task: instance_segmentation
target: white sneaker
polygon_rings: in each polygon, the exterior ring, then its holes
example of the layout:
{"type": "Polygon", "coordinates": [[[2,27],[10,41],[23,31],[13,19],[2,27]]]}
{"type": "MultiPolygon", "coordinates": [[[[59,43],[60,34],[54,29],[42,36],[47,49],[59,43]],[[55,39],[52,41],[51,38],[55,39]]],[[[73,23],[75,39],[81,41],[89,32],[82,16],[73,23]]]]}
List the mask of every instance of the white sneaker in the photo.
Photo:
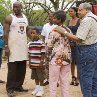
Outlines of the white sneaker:
{"type": "Polygon", "coordinates": [[[35,89],[32,93],[32,95],[36,95],[38,93],[39,89],[40,88],[35,88],[35,89]]]}
{"type": "Polygon", "coordinates": [[[39,90],[36,94],[36,96],[43,96],[44,92],[43,90],[39,90]]]}

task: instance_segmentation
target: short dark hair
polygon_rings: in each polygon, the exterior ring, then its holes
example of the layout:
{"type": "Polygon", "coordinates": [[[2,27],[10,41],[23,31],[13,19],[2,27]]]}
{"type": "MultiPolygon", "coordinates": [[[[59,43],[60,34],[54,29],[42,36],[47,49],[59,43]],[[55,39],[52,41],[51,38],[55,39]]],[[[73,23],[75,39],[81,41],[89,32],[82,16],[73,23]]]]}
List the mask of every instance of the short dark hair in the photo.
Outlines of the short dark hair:
{"type": "Polygon", "coordinates": [[[54,16],[59,20],[61,20],[62,24],[66,19],[66,12],[64,10],[61,10],[54,12],[53,15],[54,16]]]}
{"type": "Polygon", "coordinates": [[[40,34],[40,32],[38,28],[36,27],[32,28],[31,29],[31,30],[35,30],[37,34],[40,34]]]}

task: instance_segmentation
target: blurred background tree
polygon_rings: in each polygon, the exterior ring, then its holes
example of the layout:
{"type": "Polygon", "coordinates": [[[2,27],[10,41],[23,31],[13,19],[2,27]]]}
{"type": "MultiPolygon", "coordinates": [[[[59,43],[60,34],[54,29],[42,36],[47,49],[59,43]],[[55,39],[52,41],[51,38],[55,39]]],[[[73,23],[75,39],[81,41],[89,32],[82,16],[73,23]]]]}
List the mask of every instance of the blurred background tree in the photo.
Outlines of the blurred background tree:
{"type": "Polygon", "coordinates": [[[4,0],[0,0],[0,22],[3,23],[5,17],[11,13],[12,11],[12,5],[11,0],[6,0],[8,1],[4,0]]]}
{"type": "MultiPolygon", "coordinates": [[[[23,6],[23,11],[26,16],[27,16],[29,23],[29,25],[33,26],[34,24],[34,26],[36,25],[38,25],[36,26],[41,25],[41,26],[48,22],[48,14],[49,12],[53,12],[61,9],[65,10],[67,9],[68,11],[69,7],[68,6],[74,5],[74,3],[78,0],[16,0],[22,2],[23,6]]],[[[0,0],[0,21],[3,22],[5,17],[11,13],[12,11],[12,3],[11,1],[13,0],[0,0]]]]}
{"type": "Polygon", "coordinates": [[[76,0],[27,0],[29,1],[25,0],[22,0],[24,7],[24,12],[28,18],[30,26],[31,25],[44,25],[47,21],[48,23],[48,14],[49,12],[53,12],[58,10],[63,9],[63,10],[67,8],[67,7],[70,3],[73,4],[74,4],[76,0]]]}

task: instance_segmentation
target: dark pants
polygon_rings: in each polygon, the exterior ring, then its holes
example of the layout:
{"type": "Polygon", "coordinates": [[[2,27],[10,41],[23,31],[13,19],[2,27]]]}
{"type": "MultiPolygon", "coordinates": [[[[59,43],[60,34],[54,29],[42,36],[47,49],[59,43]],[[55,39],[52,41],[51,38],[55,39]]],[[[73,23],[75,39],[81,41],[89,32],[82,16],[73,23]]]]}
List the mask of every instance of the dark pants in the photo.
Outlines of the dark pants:
{"type": "Polygon", "coordinates": [[[83,95],[83,97],[97,97],[97,43],[95,44],[94,44],[87,46],[77,46],[77,63],[78,67],[79,77],[81,88],[83,95]]]}
{"type": "Polygon", "coordinates": [[[9,62],[8,65],[8,69],[7,82],[6,87],[7,91],[16,89],[17,88],[22,87],[24,80],[26,72],[26,61],[17,61],[15,62],[9,62]]]}
{"type": "Polygon", "coordinates": [[[0,66],[1,68],[2,60],[2,54],[3,50],[4,49],[0,48],[0,66]]]}

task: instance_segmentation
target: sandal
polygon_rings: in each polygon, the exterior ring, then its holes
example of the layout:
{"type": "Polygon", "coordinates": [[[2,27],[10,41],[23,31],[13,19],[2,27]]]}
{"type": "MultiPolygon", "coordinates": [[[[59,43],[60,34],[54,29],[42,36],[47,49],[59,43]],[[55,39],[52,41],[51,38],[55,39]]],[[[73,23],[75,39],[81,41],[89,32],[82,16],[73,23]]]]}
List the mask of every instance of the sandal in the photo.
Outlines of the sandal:
{"type": "Polygon", "coordinates": [[[43,86],[45,86],[49,84],[49,82],[47,80],[44,84],[43,82],[43,86]]]}
{"type": "Polygon", "coordinates": [[[78,78],[76,78],[74,85],[74,86],[78,86],[79,85],[78,78]]]}
{"type": "Polygon", "coordinates": [[[76,78],[75,76],[72,76],[72,80],[70,84],[70,85],[74,85],[75,83],[73,82],[77,79],[76,78]]]}
{"type": "Polygon", "coordinates": [[[80,84],[78,83],[74,83],[74,86],[78,86],[80,84]]]}

